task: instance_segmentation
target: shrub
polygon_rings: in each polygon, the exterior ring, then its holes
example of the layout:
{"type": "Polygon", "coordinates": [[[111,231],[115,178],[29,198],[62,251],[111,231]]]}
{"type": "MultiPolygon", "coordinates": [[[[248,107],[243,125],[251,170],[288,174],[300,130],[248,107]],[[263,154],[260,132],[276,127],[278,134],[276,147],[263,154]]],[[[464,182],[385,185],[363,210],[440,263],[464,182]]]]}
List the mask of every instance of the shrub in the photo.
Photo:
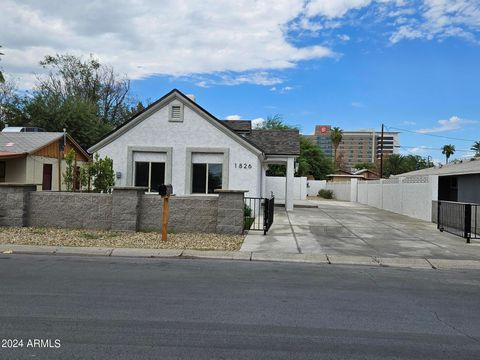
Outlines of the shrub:
{"type": "Polygon", "coordinates": [[[254,218],[250,215],[252,214],[252,210],[249,206],[245,204],[244,207],[244,230],[249,230],[254,221],[254,218]]]}
{"type": "Polygon", "coordinates": [[[326,199],[333,199],[333,192],[332,190],[322,189],[320,191],[319,189],[318,196],[319,196],[326,199]]]}

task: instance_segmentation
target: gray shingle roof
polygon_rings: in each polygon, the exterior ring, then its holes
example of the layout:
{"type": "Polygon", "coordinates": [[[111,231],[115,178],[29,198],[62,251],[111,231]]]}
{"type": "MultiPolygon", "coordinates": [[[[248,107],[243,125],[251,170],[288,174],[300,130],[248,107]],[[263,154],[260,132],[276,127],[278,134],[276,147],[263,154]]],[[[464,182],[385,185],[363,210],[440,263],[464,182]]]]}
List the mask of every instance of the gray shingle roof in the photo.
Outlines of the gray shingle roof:
{"type": "Polygon", "coordinates": [[[252,130],[250,134],[244,136],[264,151],[266,155],[300,155],[300,144],[299,140],[300,136],[298,130],[252,130]]]}
{"type": "Polygon", "coordinates": [[[228,127],[235,132],[239,134],[259,148],[267,155],[300,155],[300,150],[299,140],[300,135],[298,130],[267,130],[259,129],[251,130],[251,120],[220,120],[228,127]]]}
{"type": "Polygon", "coordinates": [[[16,133],[0,132],[0,152],[11,153],[30,153],[42,147],[63,136],[63,132],[34,132],[16,133]]]}
{"type": "Polygon", "coordinates": [[[237,132],[250,132],[251,130],[251,121],[249,120],[220,120],[225,123],[228,127],[237,132]]]}

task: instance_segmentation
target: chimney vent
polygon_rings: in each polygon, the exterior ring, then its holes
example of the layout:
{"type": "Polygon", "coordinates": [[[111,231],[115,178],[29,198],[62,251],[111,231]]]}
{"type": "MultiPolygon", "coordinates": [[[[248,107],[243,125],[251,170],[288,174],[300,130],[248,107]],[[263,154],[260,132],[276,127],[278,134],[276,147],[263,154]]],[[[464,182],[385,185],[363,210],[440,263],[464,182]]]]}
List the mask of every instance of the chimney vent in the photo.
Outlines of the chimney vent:
{"type": "Polygon", "coordinates": [[[196,98],[195,95],[191,94],[188,94],[185,96],[194,102],[196,102],[196,98]]]}

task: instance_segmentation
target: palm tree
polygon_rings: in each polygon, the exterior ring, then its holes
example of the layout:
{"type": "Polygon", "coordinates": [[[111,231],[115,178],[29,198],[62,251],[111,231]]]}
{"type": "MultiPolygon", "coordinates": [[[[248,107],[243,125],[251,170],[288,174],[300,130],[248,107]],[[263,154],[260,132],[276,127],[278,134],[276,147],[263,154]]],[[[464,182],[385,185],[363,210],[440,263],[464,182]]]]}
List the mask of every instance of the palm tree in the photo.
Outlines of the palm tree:
{"type": "Polygon", "coordinates": [[[337,127],[333,127],[331,130],[330,134],[330,138],[334,147],[334,163],[335,171],[337,168],[337,153],[338,147],[342,140],[343,136],[343,131],[341,128],[337,127]]]}
{"type": "Polygon", "coordinates": [[[475,151],[475,157],[480,157],[480,141],[478,141],[474,142],[474,143],[470,149],[474,151],[475,151]]]}
{"type": "Polygon", "coordinates": [[[448,145],[444,145],[442,149],[442,154],[444,154],[446,158],[446,163],[448,163],[448,160],[450,156],[454,154],[455,150],[455,146],[450,144],[446,144],[448,145]]]}

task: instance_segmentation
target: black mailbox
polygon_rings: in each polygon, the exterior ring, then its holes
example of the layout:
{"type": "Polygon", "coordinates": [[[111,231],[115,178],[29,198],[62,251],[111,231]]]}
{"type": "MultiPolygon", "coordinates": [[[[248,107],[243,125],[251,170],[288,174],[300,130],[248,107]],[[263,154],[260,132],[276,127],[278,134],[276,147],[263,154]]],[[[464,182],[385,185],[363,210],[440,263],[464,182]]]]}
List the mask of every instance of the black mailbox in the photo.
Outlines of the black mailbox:
{"type": "Polygon", "coordinates": [[[172,194],[173,192],[173,186],[171,185],[165,185],[163,184],[159,186],[159,195],[164,196],[168,196],[172,194]]]}

